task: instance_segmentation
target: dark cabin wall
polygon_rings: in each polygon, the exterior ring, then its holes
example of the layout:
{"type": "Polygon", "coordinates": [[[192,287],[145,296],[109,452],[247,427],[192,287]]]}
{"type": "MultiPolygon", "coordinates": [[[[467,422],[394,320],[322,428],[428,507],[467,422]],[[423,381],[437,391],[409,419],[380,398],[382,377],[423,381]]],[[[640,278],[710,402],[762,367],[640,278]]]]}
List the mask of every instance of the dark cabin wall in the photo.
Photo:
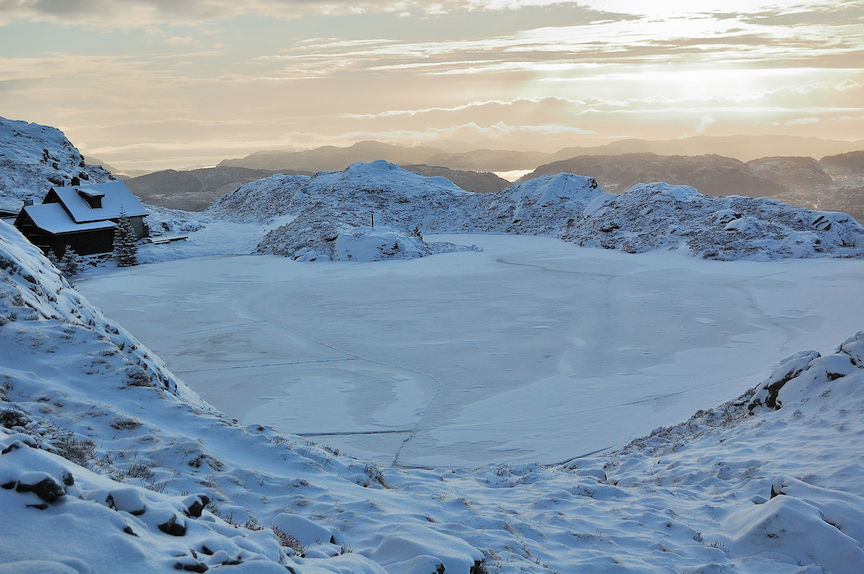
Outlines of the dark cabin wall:
{"type": "Polygon", "coordinates": [[[23,209],[15,220],[14,225],[30,242],[39,247],[45,252],[53,247],[53,235],[47,233],[36,226],[32,220],[23,209]]]}
{"type": "Polygon", "coordinates": [[[113,229],[104,229],[53,236],[53,248],[57,257],[61,257],[65,251],[65,246],[69,245],[74,251],[80,255],[87,255],[101,253],[109,253],[113,251],[113,229]]]}
{"type": "Polygon", "coordinates": [[[144,237],[149,235],[149,231],[144,221],[144,216],[138,216],[134,217],[130,217],[130,222],[133,230],[135,234],[135,239],[140,239],[144,237]]]}
{"type": "Polygon", "coordinates": [[[51,234],[35,226],[31,218],[22,209],[15,221],[15,225],[30,242],[37,246],[47,255],[49,251],[53,251],[58,258],[62,257],[67,244],[78,254],[85,255],[100,253],[109,253],[113,251],[113,228],[69,233],[57,235],[51,234]]]}

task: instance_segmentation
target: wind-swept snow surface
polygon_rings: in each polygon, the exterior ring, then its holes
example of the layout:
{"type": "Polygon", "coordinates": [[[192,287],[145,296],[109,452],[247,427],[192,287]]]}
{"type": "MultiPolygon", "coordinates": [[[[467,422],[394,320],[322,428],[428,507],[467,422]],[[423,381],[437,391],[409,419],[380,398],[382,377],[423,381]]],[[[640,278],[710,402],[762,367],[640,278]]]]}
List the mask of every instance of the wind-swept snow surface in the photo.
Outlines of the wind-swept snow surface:
{"type": "Polygon", "coordinates": [[[81,289],[160,354],[188,383],[214,405],[246,423],[265,423],[285,432],[299,433],[384,465],[465,466],[498,462],[553,462],[616,445],[741,393],[773,362],[798,349],[812,347],[855,331],[864,319],[864,260],[821,260],[760,262],[715,262],[662,252],[634,255],[578,247],[547,238],[500,235],[433,236],[434,240],[476,243],[483,251],[442,255],[418,260],[349,265],[333,263],[306,265],[275,257],[210,258],[147,266],[80,280],[81,289]]]}

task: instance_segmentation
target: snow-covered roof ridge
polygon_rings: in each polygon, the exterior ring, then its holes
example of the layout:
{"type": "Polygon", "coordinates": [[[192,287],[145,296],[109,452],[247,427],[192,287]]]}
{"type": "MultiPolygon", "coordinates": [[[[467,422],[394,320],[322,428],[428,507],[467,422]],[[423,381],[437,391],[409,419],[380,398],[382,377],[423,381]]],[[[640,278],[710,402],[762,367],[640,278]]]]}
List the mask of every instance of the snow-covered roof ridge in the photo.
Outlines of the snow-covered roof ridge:
{"type": "Polygon", "coordinates": [[[78,149],[72,145],[62,132],[56,128],[23,121],[12,120],[0,117],[0,208],[17,211],[25,200],[41,201],[49,188],[70,184],[74,177],[85,183],[99,183],[113,180],[111,174],[100,166],[87,165],[78,149]]]}
{"type": "Polygon", "coordinates": [[[122,213],[129,217],[144,216],[149,213],[141,202],[122,181],[112,181],[99,184],[69,186],[53,188],[73,219],[78,223],[87,223],[121,218],[122,213]],[[99,204],[95,207],[88,203],[87,197],[100,199],[99,204]]]}
{"type": "Polygon", "coordinates": [[[53,234],[58,235],[96,229],[110,229],[117,226],[109,220],[101,220],[84,223],[77,223],[60,203],[48,203],[25,206],[23,209],[37,227],[53,234]]]}

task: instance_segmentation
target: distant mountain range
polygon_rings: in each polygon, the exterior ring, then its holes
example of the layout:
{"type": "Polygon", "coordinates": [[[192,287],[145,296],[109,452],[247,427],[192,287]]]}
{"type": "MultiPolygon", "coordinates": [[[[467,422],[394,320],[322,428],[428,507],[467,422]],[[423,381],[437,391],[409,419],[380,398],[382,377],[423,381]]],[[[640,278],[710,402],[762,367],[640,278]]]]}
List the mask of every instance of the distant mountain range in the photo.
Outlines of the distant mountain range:
{"type": "MultiPolygon", "coordinates": [[[[187,171],[166,170],[126,179],[126,183],[133,192],[145,202],[159,206],[190,211],[202,211],[222,196],[233,191],[242,184],[273,175],[276,171],[270,170],[220,166],[220,167],[198,169],[187,171]]],[[[288,170],[282,170],[287,175],[311,175],[311,172],[288,170]]]]}
{"type": "MultiPolygon", "coordinates": [[[[202,211],[224,195],[233,191],[241,185],[278,173],[286,175],[313,175],[312,171],[287,169],[278,171],[274,170],[225,166],[184,171],[167,170],[126,179],[126,183],[134,193],[147,203],[170,208],[191,211],[202,211]]],[[[439,176],[447,178],[463,189],[478,193],[494,193],[509,186],[510,182],[497,176],[493,173],[455,170],[449,168],[415,164],[402,166],[408,170],[426,176],[439,176]]]]}
{"type": "MultiPolygon", "coordinates": [[[[570,173],[592,177],[609,193],[622,193],[636,184],[660,181],[694,187],[704,194],[718,196],[740,195],[752,197],[768,197],[806,208],[848,213],[859,221],[864,221],[864,151],[825,157],[818,161],[810,157],[764,157],[745,162],[737,159],[716,155],[684,156],[665,156],[652,153],[631,153],[616,155],[582,155],[541,165],[520,180],[524,181],[543,175],[570,173]]],[[[170,208],[200,211],[241,185],[275,173],[312,175],[312,170],[272,170],[224,166],[188,171],[168,170],[126,180],[129,187],[146,202],[170,208]]],[[[510,186],[509,182],[490,172],[480,172],[419,164],[402,164],[404,169],[426,176],[443,176],[469,192],[493,193],[510,186]]],[[[374,148],[384,153],[386,148],[374,148]]]]}
{"type": "Polygon", "coordinates": [[[540,165],[584,155],[615,155],[635,153],[652,153],[660,155],[698,155],[715,154],[746,161],[768,156],[801,156],[820,157],[864,149],[864,139],[852,142],[814,138],[778,136],[736,136],[722,137],[699,136],[683,139],[656,141],[630,139],[616,141],[602,146],[588,147],[568,147],[553,153],[525,151],[484,149],[455,153],[432,147],[408,147],[372,141],[359,142],[349,147],[326,146],[304,151],[259,151],[243,158],[223,160],[219,166],[275,170],[336,171],[344,169],[353,163],[383,159],[398,164],[422,164],[447,167],[458,170],[502,172],[533,169],[540,165]]]}
{"type": "MultiPolygon", "coordinates": [[[[385,159],[425,176],[443,176],[469,192],[494,193],[510,184],[487,170],[506,171],[523,168],[535,170],[526,179],[543,174],[568,172],[595,178],[606,192],[621,193],[636,183],[662,181],[693,186],[705,194],[718,196],[737,195],[769,197],[806,208],[848,213],[859,221],[864,221],[864,151],[847,148],[864,148],[864,141],[840,142],[809,138],[739,137],[722,138],[703,136],[663,142],[625,140],[594,148],[568,148],[552,154],[506,150],[479,150],[456,154],[429,147],[411,148],[376,142],[363,142],[344,148],[329,146],[301,152],[260,152],[239,160],[226,160],[217,167],[182,171],[169,170],[126,179],[131,190],[149,204],[198,212],[243,184],[277,173],[310,175],[321,170],[338,171],[355,162],[385,159]],[[780,156],[802,150],[840,150],[818,160],[800,155],[780,156]],[[694,154],[703,150],[725,150],[727,155],[694,154]],[[761,151],[759,159],[742,160],[743,156],[761,151]]],[[[51,185],[68,183],[72,177],[97,182],[110,180],[112,174],[83,157],[61,132],[50,127],[0,119],[0,161],[0,208],[17,212],[25,198],[40,201],[51,185]]]]}

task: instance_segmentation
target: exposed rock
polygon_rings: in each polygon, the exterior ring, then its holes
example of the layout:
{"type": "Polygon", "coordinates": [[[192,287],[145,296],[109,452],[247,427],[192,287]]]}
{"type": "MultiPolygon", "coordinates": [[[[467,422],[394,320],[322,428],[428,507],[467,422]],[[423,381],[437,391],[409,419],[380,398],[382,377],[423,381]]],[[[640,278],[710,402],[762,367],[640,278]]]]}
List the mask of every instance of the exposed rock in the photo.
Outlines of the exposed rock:
{"type": "Polygon", "coordinates": [[[175,515],[173,515],[169,520],[164,523],[157,525],[160,530],[168,535],[180,537],[185,535],[186,531],[186,526],[182,519],[175,515]]]}
{"type": "Polygon", "coordinates": [[[19,478],[15,487],[15,491],[24,493],[31,492],[35,494],[43,501],[49,504],[52,504],[61,498],[67,493],[64,485],[54,477],[44,472],[33,471],[25,473],[19,478]]]}
{"type": "Polygon", "coordinates": [[[207,504],[210,502],[210,498],[202,494],[197,495],[190,495],[184,499],[183,504],[186,509],[186,515],[193,518],[199,518],[207,504]]]}
{"type": "Polygon", "coordinates": [[[770,409],[779,409],[782,405],[777,403],[777,396],[784,385],[807,369],[813,361],[821,356],[817,351],[803,351],[795,354],[785,359],[776,367],[767,380],[760,384],[748,406],[748,410],[752,413],[757,407],[764,406],[770,409]]]}

